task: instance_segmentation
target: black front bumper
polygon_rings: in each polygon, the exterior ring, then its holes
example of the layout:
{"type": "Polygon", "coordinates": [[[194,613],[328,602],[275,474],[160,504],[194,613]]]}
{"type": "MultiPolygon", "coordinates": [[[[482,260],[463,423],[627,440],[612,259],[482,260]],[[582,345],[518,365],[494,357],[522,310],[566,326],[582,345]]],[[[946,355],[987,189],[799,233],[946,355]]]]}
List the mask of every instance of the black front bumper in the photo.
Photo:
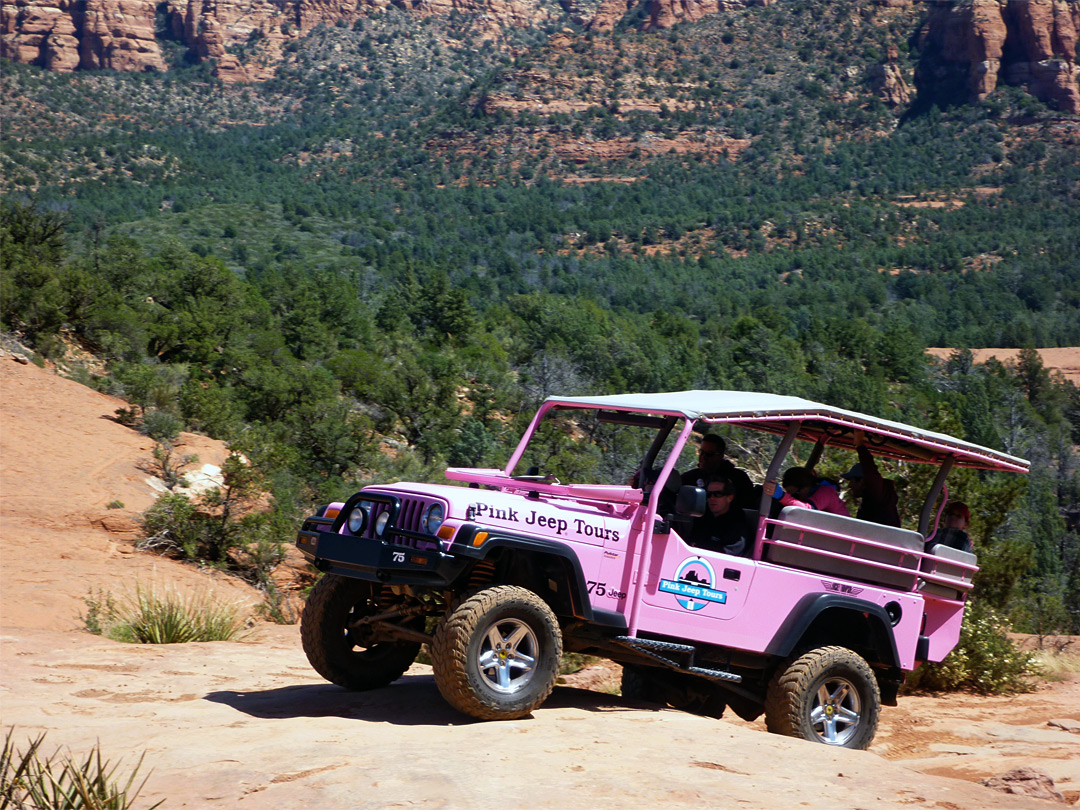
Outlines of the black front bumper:
{"type": "Polygon", "coordinates": [[[400,502],[397,497],[380,493],[376,494],[358,493],[348,500],[336,518],[312,517],[305,521],[296,539],[297,548],[321,571],[338,575],[393,584],[419,584],[437,587],[451,584],[474,560],[441,551],[436,538],[395,526],[400,510],[400,502]],[[389,506],[390,516],[383,537],[342,534],[346,516],[354,503],[362,499],[381,502],[389,506]]]}
{"type": "Polygon", "coordinates": [[[386,583],[444,585],[451,583],[464,568],[467,561],[437,550],[418,550],[408,546],[332,532],[305,529],[298,532],[296,546],[319,570],[329,573],[386,583]]]}

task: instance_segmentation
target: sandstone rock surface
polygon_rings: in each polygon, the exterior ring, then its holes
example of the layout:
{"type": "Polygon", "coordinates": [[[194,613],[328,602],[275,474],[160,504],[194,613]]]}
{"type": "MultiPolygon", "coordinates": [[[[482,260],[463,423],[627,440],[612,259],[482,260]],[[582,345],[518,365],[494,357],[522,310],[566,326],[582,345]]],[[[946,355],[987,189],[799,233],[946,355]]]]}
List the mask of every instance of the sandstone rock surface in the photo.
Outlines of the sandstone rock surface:
{"type": "Polygon", "coordinates": [[[908,104],[912,97],[912,92],[899,66],[891,61],[873,67],[869,70],[867,78],[873,92],[890,106],[898,106],[908,104]]]}
{"type": "Polygon", "coordinates": [[[1002,775],[982,780],[983,785],[1005,793],[1064,803],[1065,799],[1064,795],[1054,787],[1054,780],[1038,769],[1027,767],[1012,770],[1002,775]]]}

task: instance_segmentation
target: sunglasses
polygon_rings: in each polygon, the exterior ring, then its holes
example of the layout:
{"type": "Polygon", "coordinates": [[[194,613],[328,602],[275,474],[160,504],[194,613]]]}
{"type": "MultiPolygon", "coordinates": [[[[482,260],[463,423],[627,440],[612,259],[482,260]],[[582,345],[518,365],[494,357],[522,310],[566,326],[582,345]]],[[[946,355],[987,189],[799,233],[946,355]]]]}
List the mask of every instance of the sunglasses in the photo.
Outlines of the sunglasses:
{"type": "Polygon", "coordinates": [[[707,491],[707,498],[716,498],[725,497],[732,494],[727,492],[719,491],[707,491]]]}
{"type": "Polygon", "coordinates": [[[717,456],[722,456],[724,453],[717,451],[708,451],[701,450],[699,453],[699,457],[709,458],[717,456]]]}

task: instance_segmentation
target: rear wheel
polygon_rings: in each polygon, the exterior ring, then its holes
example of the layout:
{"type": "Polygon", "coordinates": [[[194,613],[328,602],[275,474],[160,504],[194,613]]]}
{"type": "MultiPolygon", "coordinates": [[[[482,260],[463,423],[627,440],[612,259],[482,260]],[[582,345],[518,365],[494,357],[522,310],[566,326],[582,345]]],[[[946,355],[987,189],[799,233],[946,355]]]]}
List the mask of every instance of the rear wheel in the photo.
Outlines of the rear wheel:
{"type": "Polygon", "coordinates": [[[770,684],[765,706],[766,727],[772,732],[845,748],[867,749],[873,740],[880,712],[880,692],[873,672],[865,660],[850,650],[840,647],[823,647],[808,652],[778,671],[770,684]]]}
{"type": "Polygon", "coordinates": [[[623,697],[634,700],[657,703],[666,703],[666,699],[662,695],[662,690],[649,675],[648,668],[629,664],[625,664],[622,669],[621,682],[621,693],[623,697]]]}
{"type": "Polygon", "coordinates": [[[312,667],[330,682],[353,690],[368,690],[383,687],[400,677],[414,661],[421,647],[418,643],[379,639],[376,625],[362,621],[386,610],[387,605],[380,605],[379,596],[380,586],[370,582],[327,574],[318,582],[309,594],[301,619],[301,638],[303,648],[312,667]]]}
{"type": "Polygon", "coordinates": [[[450,609],[436,631],[432,646],[432,660],[436,684],[446,700],[460,712],[485,720],[514,719],[527,715],[546,700],[554,686],[562,653],[562,639],[557,620],[550,608],[538,595],[524,588],[506,585],[488,588],[462,598],[450,609]]]}

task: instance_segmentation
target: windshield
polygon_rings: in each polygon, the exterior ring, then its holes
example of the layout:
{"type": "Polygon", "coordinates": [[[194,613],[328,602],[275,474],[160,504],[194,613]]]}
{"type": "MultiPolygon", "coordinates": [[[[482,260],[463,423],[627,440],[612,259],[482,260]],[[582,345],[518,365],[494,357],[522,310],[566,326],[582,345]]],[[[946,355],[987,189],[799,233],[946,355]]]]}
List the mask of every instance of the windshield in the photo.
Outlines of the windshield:
{"type": "MultiPolygon", "coordinates": [[[[682,418],[652,416],[586,409],[550,409],[541,421],[513,472],[514,476],[552,476],[564,484],[637,485],[637,475],[641,469],[660,471],[673,451],[684,422],[682,418]]],[[[761,481],[778,444],[778,439],[772,435],[700,421],[695,426],[695,433],[682,449],[673,467],[681,475],[699,467],[699,447],[704,434],[719,433],[728,445],[728,456],[757,483],[761,481]]]]}
{"type": "MultiPolygon", "coordinates": [[[[629,485],[648,460],[651,468],[661,468],[667,460],[677,439],[682,420],[674,418],[646,417],[597,411],[593,409],[554,409],[547,412],[537,428],[513,472],[514,477],[525,475],[553,476],[564,484],[595,484],[621,486],[629,485]]],[[[694,459],[696,451],[691,448],[687,459],[694,459]]]]}

